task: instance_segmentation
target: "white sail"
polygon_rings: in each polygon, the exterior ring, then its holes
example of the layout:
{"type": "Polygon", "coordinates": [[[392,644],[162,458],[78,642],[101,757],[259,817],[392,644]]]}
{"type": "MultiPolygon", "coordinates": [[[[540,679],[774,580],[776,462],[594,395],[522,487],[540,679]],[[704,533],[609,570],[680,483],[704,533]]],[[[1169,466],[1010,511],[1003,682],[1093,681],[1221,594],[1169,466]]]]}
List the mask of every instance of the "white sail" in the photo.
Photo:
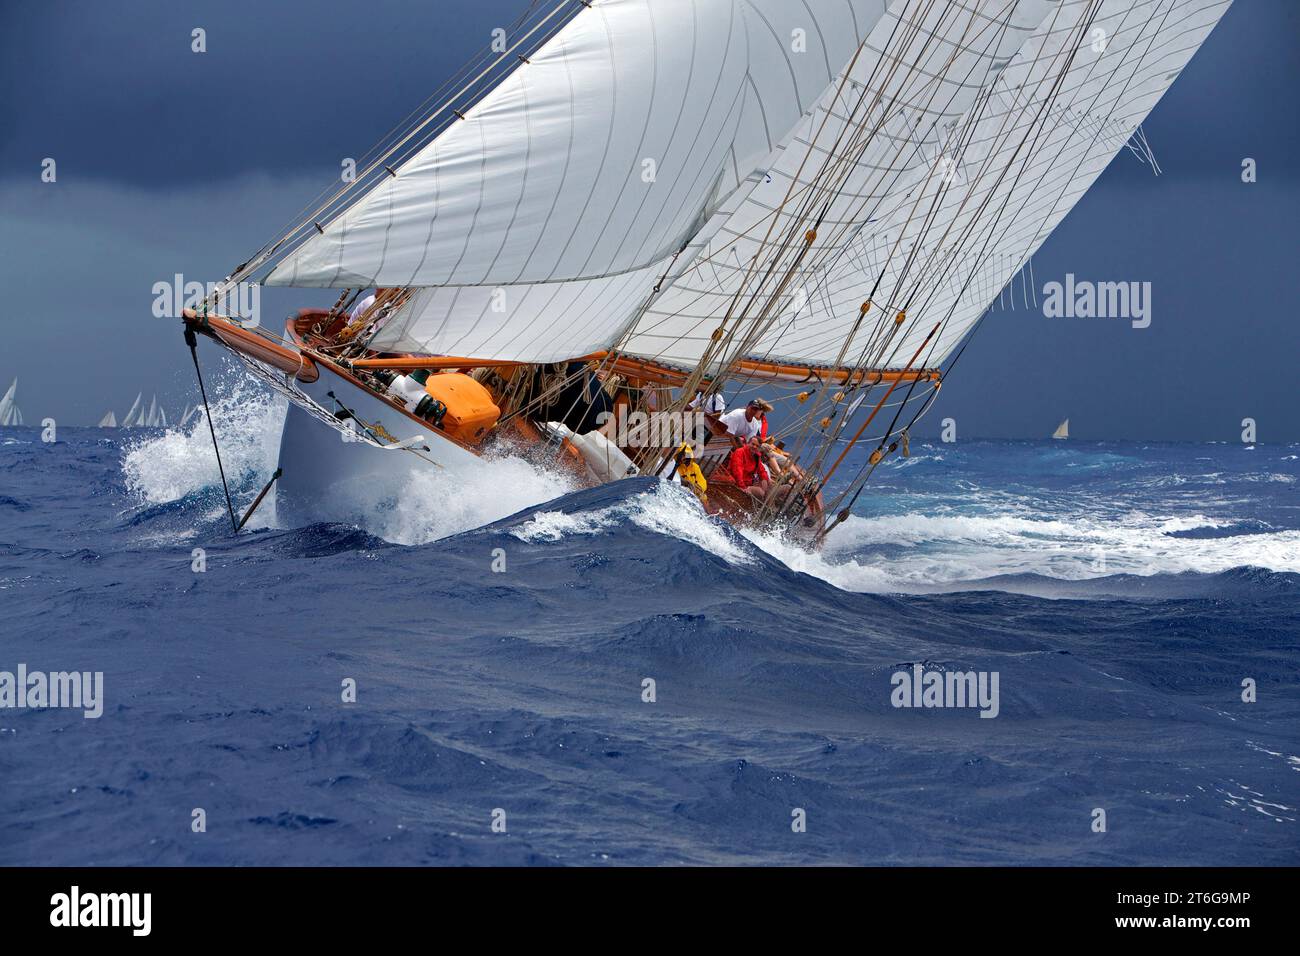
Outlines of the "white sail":
{"type": "Polygon", "coordinates": [[[158,402],[155,394],[152,398],[147,413],[142,416],[141,424],[147,427],[157,427],[160,423],[158,402]]]}
{"type": "Polygon", "coordinates": [[[697,363],[724,315],[762,310],[776,283],[768,277],[794,271],[786,298],[794,306],[799,290],[811,287],[840,250],[872,222],[881,219],[939,159],[959,120],[1057,5],[1055,0],[972,0],[962,3],[918,3],[896,2],[838,81],[826,91],[814,112],[803,121],[763,182],[720,228],[699,260],[647,310],[624,349],[686,367],[697,363]],[[803,256],[803,235],[815,226],[817,239],[803,256]]]}
{"type": "MultiPolygon", "coordinates": [[[[680,269],[698,253],[704,242],[698,238],[680,254],[677,246],[643,268],[588,280],[514,284],[506,288],[480,287],[420,289],[400,315],[394,316],[370,343],[375,349],[545,362],[582,355],[608,347],[627,326],[673,263],[680,269]]],[[[765,180],[770,166],[796,127],[822,97],[887,11],[883,0],[809,0],[796,4],[783,0],[743,0],[747,65],[743,103],[723,171],[696,174],[718,184],[713,190],[718,208],[711,220],[724,221],[755,185],[765,180]]],[[[697,235],[711,234],[703,221],[686,230],[697,235]]],[[[658,175],[684,175],[659,161],[658,175]]],[[[682,128],[680,135],[688,140],[703,133],[682,128]]],[[[633,195],[644,196],[643,186],[634,184],[633,195]]]]}
{"type": "Polygon", "coordinates": [[[485,284],[483,288],[423,289],[371,344],[381,349],[546,362],[608,347],[638,311],[678,251],[721,204],[761,179],[772,152],[813,105],[885,11],[885,0],[718,0],[712,2],[604,0],[581,14],[523,68],[374,193],[277,269],[271,283],[485,284]],[[382,246],[389,261],[419,260],[418,272],[354,265],[339,273],[336,264],[362,262],[382,246]],[[470,228],[457,229],[452,218],[480,208],[480,195],[502,195],[503,210],[481,210],[470,228]],[[389,228],[387,198],[410,206],[413,235],[398,214],[389,228]],[[320,265],[308,270],[305,260],[332,246],[320,265]],[[438,262],[455,256],[455,268],[432,271],[438,262]],[[485,142],[493,145],[487,162],[481,158],[485,142]],[[353,221],[383,224],[366,230],[353,221]],[[521,167],[508,158],[528,157],[521,167]]]}
{"type": "Polygon", "coordinates": [[[141,417],[143,413],[142,397],[142,393],[138,393],[137,397],[124,417],[121,422],[121,427],[136,427],[142,424],[141,417]]]}
{"type": "MultiPolygon", "coordinates": [[[[812,364],[833,364],[852,333],[860,304],[870,296],[886,316],[907,304],[908,320],[874,364],[905,366],[937,323],[942,326],[917,363],[934,366],[943,361],[1125,144],[1221,17],[1231,0],[1103,0],[1065,0],[1045,21],[956,129],[967,132],[967,145],[942,176],[933,176],[900,197],[875,222],[866,224],[835,264],[809,283],[798,315],[792,310],[751,348],[753,355],[812,364]],[[1107,41],[1096,43],[1099,29],[1107,41]]],[[[640,351],[690,366],[702,352],[701,339],[715,323],[706,315],[671,342],[642,339],[640,351]]],[[[864,336],[850,344],[847,360],[857,361],[868,345],[864,336]]]]}
{"type": "Polygon", "coordinates": [[[16,393],[18,380],[16,377],[0,402],[0,425],[9,427],[20,426],[24,424],[23,416],[16,402],[16,393]]]}
{"type": "Polygon", "coordinates": [[[632,318],[667,267],[667,260],[650,268],[594,280],[493,288],[479,287],[426,288],[418,290],[402,313],[396,316],[369,342],[376,350],[538,362],[554,362],[589,354],[607,348],[614,334],[632,318]]]}
{"type": "Polygon", "coordinates": [[[1051,437],[1054,439],[1069,439],[1069,419],[1065,418],[1056,428],[1051,437]]]}
{"type": "Polygon", "coordinates": [[[708,213],[733,164],[743,159],[733,148],[748,69],[744,0],[595,0],[490,93],[348,211],[273,271],[269,284],[338,286],[466,284],[536,282],[603,276],[642,268],[668,255],[689,238],[692,224],[708,213]]]}
{"type": "Polygon", "coordinates": [[[98,423],[98,427],[117,427],[117,421],[114,410],[110,409],[104,415],[98,423]]]}
{"type": "MultiPolygon", "coordinates": [[[[746,355],[813,364],[860,361],[867,343],[853,334],[861,303],[870,296],[882,316],[907,304],[908,319],[872,364],[903,365],[937,323],[942,327],[918,362],[935,365],[948,355],[1126,141],[1210,31],[1231,0],[893,0],[887,10],[868,0],[725,0],[709,5],[672,0],[673,11],[690,10],[652,38],[719,36],[721,8],[741,8],[746,24],[746,91],[721,174],[708,164],[658,163],[655,183],[641,184],[633,169],[613,192],[587,182],[578,209],[604,208],[601,229],[576,231],[600,247],[552,244],[551,218],[535,218],[534,193],[567,203],[568,186],[534,174],[533,166],[565,165],[553,150],[557,125],[575,142],[601,118],[596,143],[623,157],[622,118],[599,115],[615,107],[582,83],[622,77],[628,61],[595,48],[594,33],[644,66],[649,6],[641,0],[607,0],[580,14],[541,53],[377,190],[283,263],[271,280],[287,284],[450,283],[446,288],[422,288],[370,343],[375,349],[544,362],[579,356],[618,344],[629,322],[643,312],[621,349],[688,368],[698,362],[722,316],[747,305],[748,259],[771,250],[761,237],[797,231],[810,215],[797,201],[830,154],[845,157],[847,168],[822,215],[814,255],[798,269],[777,307],[754,319],[771,326],[745,346],[746,355]],[[364,267],[365,255],[407,256],[410,233],[389,230],[389,210],[420,224],[419,236],[455,245],[456,267],[440,273],[395,274],[364,267]],[[678,187],[669,183],[693,171],[710,185],[687,227],[654,234],[692,237],[684,248],[649,238],[645,209],[678,187]],[[840,138],[853,103],[874,98],[867,140],[845,149],[840,138]],[[487,196],[508,196],[511,216],[479,215],[487,196]],[[504,141],[515,160],[506,194],[495,147],[504,141]],[[581,61],[573,88],[555,89],[556,70],[581,61]],[[808,22],[806,55],[789,53],[792,33],[808,22]],[[467,209],[475,208],[474,229],[441,229],[467,209]]],[[[635,83],[647,133],[656,126],[658,86],[641,75],[635,83]]],[[[679,140],[698,139],[717,115],[700,110],[682,116],[679,140]]],[[[415,247],[422,262],[444,260],[444,248],[431,258],[422,237],[415,247]]],[[[730,77],[715,50],[712,78],[730,77]]],[[[586,154],[565,140],[563,159],[586,154]]]]}

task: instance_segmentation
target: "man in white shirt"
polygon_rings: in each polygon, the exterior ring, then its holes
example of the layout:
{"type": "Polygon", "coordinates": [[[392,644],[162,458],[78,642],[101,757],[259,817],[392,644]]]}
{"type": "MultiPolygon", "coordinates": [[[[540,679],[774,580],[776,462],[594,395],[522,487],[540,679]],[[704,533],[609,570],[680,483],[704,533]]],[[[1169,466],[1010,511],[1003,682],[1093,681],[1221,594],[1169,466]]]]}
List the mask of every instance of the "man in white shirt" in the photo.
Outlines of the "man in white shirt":
{"type": "Polygon", "coordinates": [[[696,395],[687,406],[689,410],[700,409],[706,413],[720,416],[726,409],[726,399],[721,393],[714,393],[706,398],[702,391],[697,391],[696,395]]]}
{"type": "MultiPolygon", "coordinates": [[[[735,409],[719,416],[711,416],[725,431],[732,439],[733,445],[738,446],[758,437],[761,433],[764,414],[772,411],[773,406],[764,399],[756,398],[743,407],[735,409]]],[[[722,434],[717,429],[714,434],[722,434]]]]}

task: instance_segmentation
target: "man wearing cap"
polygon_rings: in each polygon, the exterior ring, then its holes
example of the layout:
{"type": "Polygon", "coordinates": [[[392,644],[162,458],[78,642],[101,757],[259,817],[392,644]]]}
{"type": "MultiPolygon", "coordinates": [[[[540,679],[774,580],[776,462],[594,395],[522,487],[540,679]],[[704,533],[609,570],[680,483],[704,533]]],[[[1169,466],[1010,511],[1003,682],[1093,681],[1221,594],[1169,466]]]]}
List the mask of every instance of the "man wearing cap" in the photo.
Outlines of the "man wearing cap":
{"type": "MultiPolygon", "coordinates": [[[[755,398],[742,408],[737,408],[718,416],[708,416],[724,429],[726,434],[731,437],[733,445],[737,447],[760,435],[765,414],[773,410],[773,405],[761,398],[755,398]]],[[[717,429],[714,434],[722,434],[717,429]]]]}

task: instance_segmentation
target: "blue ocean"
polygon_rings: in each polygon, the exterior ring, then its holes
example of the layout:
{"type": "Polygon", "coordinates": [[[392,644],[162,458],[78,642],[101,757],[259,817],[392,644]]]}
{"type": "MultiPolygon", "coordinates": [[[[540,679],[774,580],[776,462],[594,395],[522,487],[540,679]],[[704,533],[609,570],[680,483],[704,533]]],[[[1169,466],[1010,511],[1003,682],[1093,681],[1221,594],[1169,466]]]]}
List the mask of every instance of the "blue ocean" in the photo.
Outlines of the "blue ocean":
{"type": "MultiPolygon", "coordinates": [[[[272,499],[233,537],[203,420],[173,430],[61,428],[51,443],[35,427],[0,430],[0,671],[102,672],[102,715],[42,706],[0,708],[0,864],[337,865],[953,864],[1266,865],[1300,861],[1300,446],[1006,441],[913,442],[911,458],[890,458],[821,552],[807,552],[775,535],[742,534],[708,516],[681,490],[643,477],[588,491],[513,458],[495,463],[501,481],[489,489],[415,484],[399,497],[357,504],[356,522],[280,528],[272,499]],[[997,708],[896,706],[899,673],[997,674],[997,708]]],[[[213,413],[237,507],[246,507],[275,466],[280,406],[241,383],[226,386],[213,413]]]]}

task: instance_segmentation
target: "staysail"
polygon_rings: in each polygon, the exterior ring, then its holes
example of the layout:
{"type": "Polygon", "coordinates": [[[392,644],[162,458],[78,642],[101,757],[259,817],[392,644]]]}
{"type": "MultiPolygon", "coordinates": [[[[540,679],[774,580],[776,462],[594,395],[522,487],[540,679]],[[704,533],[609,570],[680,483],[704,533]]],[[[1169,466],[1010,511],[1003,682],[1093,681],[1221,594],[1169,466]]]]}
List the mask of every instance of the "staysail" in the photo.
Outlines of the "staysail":
{"type": "Polygon", "coordinates": [[[23,416],[16,402],[16,393],[18,380],[16,377],[0,401],[0,425],[9,427],[20,426],[24,424],[23,416]]]}

